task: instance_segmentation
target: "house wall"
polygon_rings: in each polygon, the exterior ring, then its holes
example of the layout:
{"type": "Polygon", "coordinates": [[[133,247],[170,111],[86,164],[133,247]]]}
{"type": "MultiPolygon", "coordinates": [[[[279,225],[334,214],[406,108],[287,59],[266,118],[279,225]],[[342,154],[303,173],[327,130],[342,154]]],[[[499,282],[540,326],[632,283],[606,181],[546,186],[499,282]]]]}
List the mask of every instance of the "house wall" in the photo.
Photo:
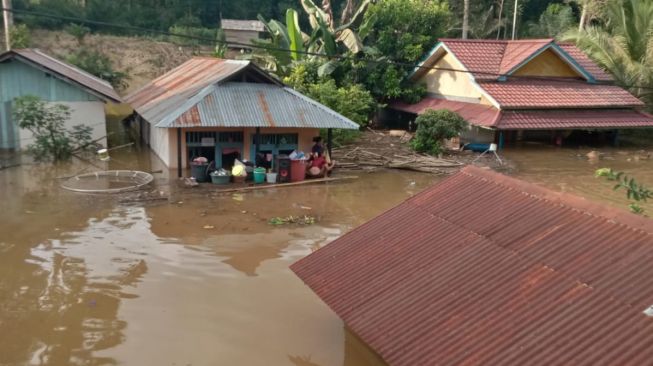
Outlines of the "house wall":
{"type": "MultiPolygon", "coordinates": [[[[227,42],[235,42],[243,44],[251,44],[253,39],[259,39],[259,32],[255,31],[241,30],[224,30],[227,42]]],[[[232,46],[230,45],[231,48],[246,48],[248,47],[232,46]]]]}
{"type": "Polygon", "coordinates": [[[520,76],[556,77],[579,77],[580,75],[554,52],[550,48],[531,60],[526,64],[514,72],[513,75],[520,76]]]}
{"type": "MultiPolygon", "coordinates": [[[[68,83],[37,68],[19,61],[12,59],[0,64],[0,149],[7,149],[24,148],[27,144],[21,143],[20,136],[26,136],[15,128],[12,118],[12,103],[15,98],[27,95],[34,95],[46,101],[59,102],[92,102],[102,103],[101,99],[86,91],[82,88],[68,83]]],[[[82,115],[86,110],[94,113],[87,118],[91,120],[97,120],[95,103],[86,106],[76,105],[82,115]]],[[[80,117],[80,122],[85,123],[84,118],[80,117]]],[[[107,128],[103,127],[104,136],[107,128]]]]}
{"type": "MultiPolygon", "coordinates": [[[[428,71],[425,75],[418,79],[418,83],[425,83],[429,93],[448,97],[462,101],[473,102],[480,102],[481,98],[481,93],[471,80],[467,73],[433,69],[428,71]]],[[[438,61],[432,66],[435,68],[458,69],[465,68],[451,54],[447,53],[438,61]]]]}
{"type": "MultiPolygon", "coordinates": [[[[76,125],[82,124],[92,128],[92,139],[97,141],[101,145],[106,146],[107,142],[106,135],[106,116],[103,102],[58,102],[56,103],[65,105],[70,108],[71,116],[65,123],[65,127],[69,129],[76,125]]],[[[20,145],[22,149],[35,141],[31,132],[20,128],[19,133],[20,145]]]]}
{"type": "MultiPolygon", "coordinates": [[[[168,168],[177,168],[177,128],[164,128],[150,127],[150,147],[152,150],[168,168]]],[[[184,128],[181,130],[182,136],[181,140],[182,146],[182,168],[188,168],[188,159],[185,132],[192,132],[209,131],[220,132],[229,132],[244,131],[243,153],[243,157],[249,160],[254,160],[250,153],[252,146],[253,135],[257,132],[255,128],[184,128]]],[[[261,134],[286,134],[297,133],[299,149],[303,151],[310,151],[313,144],[312,138],[319,135],[319,129],[313,128],[304,129],[298,128],[261,128],[261,134]]]]}

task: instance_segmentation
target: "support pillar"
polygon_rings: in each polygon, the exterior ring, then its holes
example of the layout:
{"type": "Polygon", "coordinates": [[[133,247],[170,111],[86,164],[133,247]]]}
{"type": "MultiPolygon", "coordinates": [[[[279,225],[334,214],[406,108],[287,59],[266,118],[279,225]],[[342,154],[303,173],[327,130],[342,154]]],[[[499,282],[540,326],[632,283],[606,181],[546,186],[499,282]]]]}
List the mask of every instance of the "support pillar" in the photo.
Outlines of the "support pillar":
{"type": "Polygon", "coordinates": [[[260,127],[258,127],[256,128],[255,137],[255,150],[254,163],[256,163],[256,160],[260,152],[260,127]]]}
{"type": "Polygon", "coordinates": [[[504,148],[505,142],[504,132],[502,131],[500,131],[499,134],[498,149],[502,150],[504,148]]]}
{"type": "Polygon", "coordinates": [[[178,173],[178,177],[181,178],[182,176],[182,133],[181,128],[177,128],[177,155],[178,173]]]}
{"type": "Polygon", "coordinates": [[[332,158],[333,132],[331,128],[330,127],[327,131],[327,149],[329,156],[330,160],[332,158]]]}

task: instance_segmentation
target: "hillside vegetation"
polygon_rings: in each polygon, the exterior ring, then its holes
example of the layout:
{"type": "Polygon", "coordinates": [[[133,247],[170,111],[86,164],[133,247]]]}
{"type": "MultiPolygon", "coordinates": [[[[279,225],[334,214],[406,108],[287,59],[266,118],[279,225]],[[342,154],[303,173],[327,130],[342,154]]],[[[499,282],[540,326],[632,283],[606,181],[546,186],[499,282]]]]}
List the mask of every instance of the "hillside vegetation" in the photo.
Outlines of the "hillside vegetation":
{"type": "MultiPolygon", "coordinates": [[[[184,47],[167,42],[159,41],[147,38],[96,34],[89,34],[84,41],[84,45],[91,49],[100,51],[110,59],[115,71],[127,74],[126,82],[127,88],[118,92],[124,96],[139,88],[148,82],[182,63],[190,58],[195,54],[207,51],[193,47],[184,47]]],[[[62,31],[32,30],[32,47],[38,48],[53,56],[64,60],[79,47],[74,36],[62,31]]]]}

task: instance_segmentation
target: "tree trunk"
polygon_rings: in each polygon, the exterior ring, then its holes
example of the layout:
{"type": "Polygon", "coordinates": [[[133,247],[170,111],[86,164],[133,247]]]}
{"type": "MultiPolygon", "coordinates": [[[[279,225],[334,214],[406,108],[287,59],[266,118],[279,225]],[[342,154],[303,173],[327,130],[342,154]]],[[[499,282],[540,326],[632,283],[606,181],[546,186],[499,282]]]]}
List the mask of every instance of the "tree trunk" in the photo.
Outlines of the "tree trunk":
{"type": "Polygon", "coordinates": [[[583,31],[585,25],[587,14],[587,8],[588,8],[587,4],[583,4],[582,9],[582,11],[579,23],[579,31],[583,31]]]}
{"type": "Polygon", "coordinates": [[[13,13],[9,10],[11,10],[11,0],[2,0],[2,8],[7,10],[3,11],[4,30],[5,36],[6,50],[11,50],[11,29],[13,25],[13,13]]]}
{"type": "Polygon", "coordinates": [[[516,38],[517,23],[518,7],[518,0],[515,0],[514,12],[513,16],[512,33],[512,40],[515,40],[516,38]]]}
{"type": "Polygon", "coordinates": [[[501,0],[500,3],[499,12],[498,27],[497,31],[497,35],[496,39],[498,40],[500,39],[501,31],[503,27],[502,24],[503,10],[504,4],[504,0],[501,0]]]}
{"type": "Polygon", "coordinates": [[[463,18],[462,31],[462,39],[466,39],[468,38],[469,26],[469,1],[471,0],[464,0],[463,18]]]}

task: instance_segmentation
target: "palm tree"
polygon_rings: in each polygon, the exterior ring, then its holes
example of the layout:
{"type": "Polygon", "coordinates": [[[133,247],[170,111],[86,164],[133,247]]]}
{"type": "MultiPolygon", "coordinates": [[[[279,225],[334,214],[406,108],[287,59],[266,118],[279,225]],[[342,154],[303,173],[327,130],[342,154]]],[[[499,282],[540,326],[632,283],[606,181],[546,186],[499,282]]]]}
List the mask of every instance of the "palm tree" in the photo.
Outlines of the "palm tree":
{"type": "Polygon", "coordinates": [[[653,109],[653,64],[653,2],[649,0],[610,0],[605,9],[605,14],[602,25],[594,25],[586,26],[582,31],[572,30],[563,37],[564,40],[572,40],[594,60],[607,70],[612,73],[617,83],[627,88],[645,102],[649,109],[653,109]]]}

